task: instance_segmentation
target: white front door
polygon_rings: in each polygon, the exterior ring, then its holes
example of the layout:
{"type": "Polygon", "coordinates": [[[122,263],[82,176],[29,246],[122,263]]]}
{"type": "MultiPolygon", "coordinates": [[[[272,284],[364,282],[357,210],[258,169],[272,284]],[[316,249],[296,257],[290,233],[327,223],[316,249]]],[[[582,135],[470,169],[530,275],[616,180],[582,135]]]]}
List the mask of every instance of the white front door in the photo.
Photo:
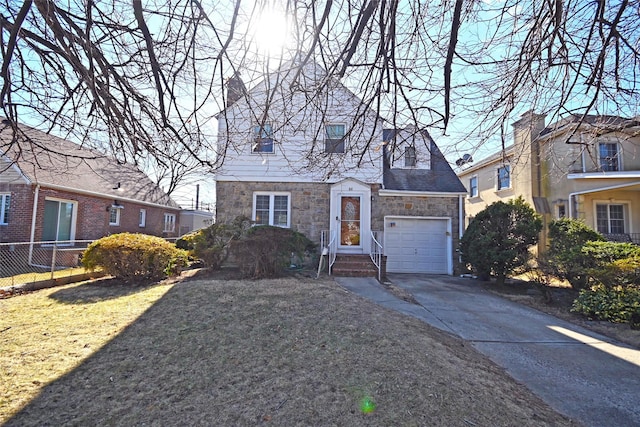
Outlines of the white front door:
{"type": "Polygon", "coordinates": [[[369,253],[370,243],[370,228],[371,198],[369,186],[356,180],[348,179],[335,184],[331,187],[331,222],[330,229],[332,234],[337,240],[338,253],[369,253]]]}

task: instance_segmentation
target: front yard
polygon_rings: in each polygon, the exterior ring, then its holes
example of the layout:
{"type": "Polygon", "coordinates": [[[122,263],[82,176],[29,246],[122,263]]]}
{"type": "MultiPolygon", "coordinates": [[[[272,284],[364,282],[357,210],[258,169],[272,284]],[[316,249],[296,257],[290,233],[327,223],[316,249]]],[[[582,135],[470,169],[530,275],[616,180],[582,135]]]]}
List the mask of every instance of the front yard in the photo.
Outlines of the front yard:
{"type": "Polygon", "coordinates": [[[127,287],[107,280],[54,288],[0,300],[0,422],[9,425],[143,425],[532,425],[573,425],[463,342],[418,321],[386,310],[343,290],[331,281],[295,278],[255,281],[215,280],[203,278],[143,287],[127,287]]]}

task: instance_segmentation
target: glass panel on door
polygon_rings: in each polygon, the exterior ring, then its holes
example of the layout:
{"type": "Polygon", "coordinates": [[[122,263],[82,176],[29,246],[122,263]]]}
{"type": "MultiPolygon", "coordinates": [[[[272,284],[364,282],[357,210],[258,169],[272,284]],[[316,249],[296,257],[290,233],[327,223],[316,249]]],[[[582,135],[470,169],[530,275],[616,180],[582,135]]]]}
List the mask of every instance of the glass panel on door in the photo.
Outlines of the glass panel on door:
{"type": "Polygon", "coordinates": [[[360,196],[342,196],[341,201],[340,230],[340,243],[344,246],[360,246],[360,242],[361,238],[360,233],[360,224],[361,220],[360,215],[360,196]]]}

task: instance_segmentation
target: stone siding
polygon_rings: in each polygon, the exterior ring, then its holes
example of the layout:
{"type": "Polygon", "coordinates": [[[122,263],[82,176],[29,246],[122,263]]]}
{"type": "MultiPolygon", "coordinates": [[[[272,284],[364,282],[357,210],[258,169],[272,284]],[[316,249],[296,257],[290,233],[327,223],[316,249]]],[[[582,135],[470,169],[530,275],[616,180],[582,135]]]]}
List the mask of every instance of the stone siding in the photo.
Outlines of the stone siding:
{"type": "Polygon", "coordinates": [[[372,203],[372,219],[371,217],[372,230],[384,231],[384,216],[391,216],[437,217],[446,218],[451,218],[452,242],[452,254],[454,274],[457,274],[462,271],[457,250],[459,243],[459,201],[458,196],[444,197],[410,196],[379,196],[378,188],[372,188],[372,196],[374,200],[372,203]]]}
{"type": "Polygon", "coordinates": [[[302,233],[315,243],[320,243],[321,230],[329,230],[330,200],[330,185],[325,183],[293,183],[271,182],[240,182],[218,181],[216,185],[216,222],[223,223],[228,223],[238,216],[243,215],[251,218],[253,206],[253,193],[257,191],[272,192],[290,192],[291,217],[290,221],[291,229],[302,233]]]}

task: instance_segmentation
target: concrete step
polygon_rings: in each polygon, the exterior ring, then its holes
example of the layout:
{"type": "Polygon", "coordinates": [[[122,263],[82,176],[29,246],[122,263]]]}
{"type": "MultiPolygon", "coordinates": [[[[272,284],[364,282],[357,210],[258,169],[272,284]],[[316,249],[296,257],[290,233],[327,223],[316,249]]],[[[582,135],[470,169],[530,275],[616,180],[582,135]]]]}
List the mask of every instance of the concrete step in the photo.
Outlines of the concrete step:
{"type": "Polygon", "coordinates": [[[338,255],[332,269],[332,274],[336,276],[347,277],[376,277],[378,274],[378,269],[373,263],[368,255],[338,255]]]}

